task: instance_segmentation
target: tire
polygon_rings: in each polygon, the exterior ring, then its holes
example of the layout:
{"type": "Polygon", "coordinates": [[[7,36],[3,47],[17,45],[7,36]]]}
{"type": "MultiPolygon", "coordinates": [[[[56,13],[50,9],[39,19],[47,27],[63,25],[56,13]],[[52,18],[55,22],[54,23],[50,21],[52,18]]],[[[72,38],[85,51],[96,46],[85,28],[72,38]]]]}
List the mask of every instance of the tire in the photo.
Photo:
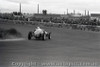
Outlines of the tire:
{"type": "Polygon", "coordinates": [[[45,33],[43,33],[42,38],[42,40],[45,40],[46,36],[45,33]]]}
{"type": "Polygon", "coordinates": [[[51,39],[51,34],[50,36],[51,33],[48,34],[48,39],[51,39]]]}
{"type": "Polygon", "coordinates": [[[28,35],[28,40],[31,40],[32,34],[32,32],[29,32],[28,35]]]}

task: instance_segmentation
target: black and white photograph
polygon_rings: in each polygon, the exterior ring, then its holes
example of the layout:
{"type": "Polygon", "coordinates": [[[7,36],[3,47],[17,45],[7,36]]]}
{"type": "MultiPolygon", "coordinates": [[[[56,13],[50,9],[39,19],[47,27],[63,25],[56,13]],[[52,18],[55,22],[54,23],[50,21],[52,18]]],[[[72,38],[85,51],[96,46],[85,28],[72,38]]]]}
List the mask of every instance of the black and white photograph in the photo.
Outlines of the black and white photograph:
{"type": "Polygon", "coordinates": [[[100,0],[0,0],[0,67],[100,67],[100,0]]]}

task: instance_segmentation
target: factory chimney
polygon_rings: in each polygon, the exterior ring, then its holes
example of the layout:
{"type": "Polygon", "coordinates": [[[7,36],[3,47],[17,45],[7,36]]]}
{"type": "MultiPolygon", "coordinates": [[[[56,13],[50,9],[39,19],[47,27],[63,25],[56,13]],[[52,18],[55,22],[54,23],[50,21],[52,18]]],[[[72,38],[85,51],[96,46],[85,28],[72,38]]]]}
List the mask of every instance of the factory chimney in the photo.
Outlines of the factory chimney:
{"type": "Polygon", "coordinates": [[[39,3],[37,6],[37,12],[39,15],[39,3]]]}
{"type": "Polygon", "coordinates": [[[20,2],[19,12],[21,13],[21,4],[20,2]]]}
{"type": "Polygon", "coordinates": [[[68,8],[67,10],[67,16],[68,14],[68,8]]]}
{"type": "Polygon", "coordinates": [[[85,11],[85,17],[86,15],[86,9],[85,11]]]}
{"type": "Polygon", "coordinates": [[[75,15],[75,10],[73,10],[73,14],[75,15]]]}
{"type": "Polygon", "coordinates": [[[87,14],[88,14],[89,17],[89,10],[87,14]]]}

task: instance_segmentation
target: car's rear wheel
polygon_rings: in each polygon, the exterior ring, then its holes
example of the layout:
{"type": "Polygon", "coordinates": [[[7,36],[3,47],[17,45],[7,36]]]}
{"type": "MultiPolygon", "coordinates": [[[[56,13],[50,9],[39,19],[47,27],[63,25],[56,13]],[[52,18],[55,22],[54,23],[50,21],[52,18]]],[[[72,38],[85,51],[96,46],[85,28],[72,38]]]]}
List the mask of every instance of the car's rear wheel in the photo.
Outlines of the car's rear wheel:
{"type": "Polygon", "coordinates": [[[48,34],[46,35],[48,39],[51,39],[51,32],[48,32],[50,33],[46,33],[48,34]]]}
{"type": "Polygon", "coordinates": [[[48,34],[48,39],[51,39],[51,34],[50,36],[51,33],[48,34]]]}
{"type": "Polygon", "coordinates": [[[51,36],[49,34],[48,39],[51,39],[51,36]]]}

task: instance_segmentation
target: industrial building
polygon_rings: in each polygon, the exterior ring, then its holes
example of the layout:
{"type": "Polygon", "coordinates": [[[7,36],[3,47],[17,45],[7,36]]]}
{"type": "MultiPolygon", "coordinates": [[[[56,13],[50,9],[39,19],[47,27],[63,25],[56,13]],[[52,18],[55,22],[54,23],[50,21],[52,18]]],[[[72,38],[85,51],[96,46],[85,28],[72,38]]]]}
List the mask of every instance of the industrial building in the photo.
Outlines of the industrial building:
{"type": "Polygon", "coordinates": [[[92,20],[97,19],[95,20],[100,21],[100,14],[94,13],[91,14],[91,18],[92,20]]]}

